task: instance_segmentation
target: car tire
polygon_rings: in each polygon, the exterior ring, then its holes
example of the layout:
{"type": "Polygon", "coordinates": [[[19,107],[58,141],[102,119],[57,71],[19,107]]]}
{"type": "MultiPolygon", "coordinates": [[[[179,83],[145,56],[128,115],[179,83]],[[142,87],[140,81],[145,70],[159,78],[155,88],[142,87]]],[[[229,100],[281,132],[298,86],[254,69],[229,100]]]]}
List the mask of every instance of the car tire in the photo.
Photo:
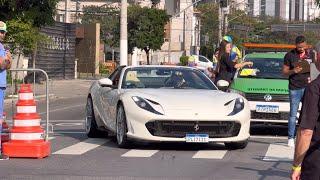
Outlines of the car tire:
{"type": "Polygon", "coordinates": [[[118,147],[123,148],[127,147],[129,144],[129,142],[126,134],[127,132],[127,127],[125,111],[123,105],[119,105],[118,109],[117,107],[116,125],[116,138],[118,147]]]}
{"type": "Polygon", "coordinates": [[[242,149],[246,148],[247,144],[248,144],[248,140],[244,140],[246,141],[238,142],[232,142],[224,143],[226,148],[231,150],[242,149]]]}
{"type": "Polygon", "coordinates": [[[86,114],[85,121],[85,127],[86,133],[89,138],[96,138],[100,137],[104,135],[105,136],[107,135],[106,132],[101,132],[103,131],[98,130],[98,127],[96,121],[94,112],[92,99],[90,98],[91,97],[87,98],[87,101],[85,113],[86,114]]]}

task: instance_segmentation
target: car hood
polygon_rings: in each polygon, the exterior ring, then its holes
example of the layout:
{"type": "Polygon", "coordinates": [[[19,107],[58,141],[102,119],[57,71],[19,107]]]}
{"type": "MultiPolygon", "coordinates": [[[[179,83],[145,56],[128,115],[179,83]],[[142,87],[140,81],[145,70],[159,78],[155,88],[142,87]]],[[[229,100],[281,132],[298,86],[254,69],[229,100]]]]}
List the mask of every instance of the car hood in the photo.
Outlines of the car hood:
{"type": "Polygon", "coordinates": [[[227,93],[220,91],[216,90],[212,90],[178,89],[131,89],[129,90],[125,90],[124,93],[129,96],[136,96],[159,103],[162,107],[166,115],[182,113],[186,115],[193,115],[197,114],[208,115],[222,115],[224,116],[232,111],[234,106],[234,102],[233,100],[241,96],[237,94],[231,93],[227,93]],[[229,101],[233,101],[232,102],[226,105],[229,101]]]}

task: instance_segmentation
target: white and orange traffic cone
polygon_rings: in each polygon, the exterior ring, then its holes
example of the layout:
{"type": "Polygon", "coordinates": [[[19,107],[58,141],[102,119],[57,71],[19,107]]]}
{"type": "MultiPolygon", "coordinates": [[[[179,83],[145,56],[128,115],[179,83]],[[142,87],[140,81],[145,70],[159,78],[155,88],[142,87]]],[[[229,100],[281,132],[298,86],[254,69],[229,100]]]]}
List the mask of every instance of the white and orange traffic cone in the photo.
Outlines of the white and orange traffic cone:
{"type": "Polygon", "coordinates": [[[4,143],[9,141],[9,127],[7,123],[6,122],[6,114],[7,113],[3,112],[3,119],[2,128],[1,139],[1,143],[4,143]]]}
{"type": "Polygon", "coordinates": [[[3,143],[3,154],[4,154],[10,157],[16,157],[39,158],[43,158],[49,156],[50,152],[50,142],[44,140],[44,130],[41,128],[40,123],[41,119],[39,115],[36,111],[36,105],[30,84],[22,84],[19,91],[19,97],[18,101],[16,105],[17,109],[17,114],[13,118],[13,125],[10,131],[10,137],[9,142],[3,143]]]}

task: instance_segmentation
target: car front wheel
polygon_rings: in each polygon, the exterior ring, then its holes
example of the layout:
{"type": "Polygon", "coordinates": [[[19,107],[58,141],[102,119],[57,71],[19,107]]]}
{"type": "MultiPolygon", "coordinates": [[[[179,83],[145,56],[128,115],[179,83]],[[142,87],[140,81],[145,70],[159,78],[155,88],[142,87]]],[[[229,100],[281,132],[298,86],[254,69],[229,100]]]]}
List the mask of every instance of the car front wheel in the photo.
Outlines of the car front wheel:
{"type": "Polygon", "coordinates": [[[129,142],[127,138],[127,128],[126,117],[123,105],[120,105],[117,110],[116,123],[116,134],[117,142],[118,146],[122,148],[127,147],[129,142]]]}
{"type": "Polygon", "coordinates": [[[99,128],[98,127],[95,118],[93,107],[92,99],[89,97],[87,100],[86,108],[85,115],[86,113],[85,122],[85,127],[86,133],[89,138],[94,138],[101,137],[103,134],[104,133],[97,129],[99,128]]]}

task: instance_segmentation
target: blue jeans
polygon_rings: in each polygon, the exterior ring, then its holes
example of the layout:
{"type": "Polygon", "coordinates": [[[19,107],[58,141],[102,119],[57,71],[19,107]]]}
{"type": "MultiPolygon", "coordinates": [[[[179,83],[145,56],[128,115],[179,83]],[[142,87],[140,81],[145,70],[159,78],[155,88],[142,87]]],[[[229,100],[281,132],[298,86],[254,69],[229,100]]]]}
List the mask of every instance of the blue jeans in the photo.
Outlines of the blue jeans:
{"type": "Polygon", "coordinates": [[[288,138],[291,139],[295,138],[296,122],[297,118],[296,118],[299,107],[299,105],[302,100],[302,98],[304,94],[304,88],[300,89],[294,90],[289,90],[290,107],[290,111],[288,125],[288,138]]]}
{"type": "Polygon", "coordinates": [[[2,152],[1,138],[2,130],[2,124],[3,118],[4,104],[5,92],[6,88],[4,87],[0,87],[0,155],[2,152]]]}

